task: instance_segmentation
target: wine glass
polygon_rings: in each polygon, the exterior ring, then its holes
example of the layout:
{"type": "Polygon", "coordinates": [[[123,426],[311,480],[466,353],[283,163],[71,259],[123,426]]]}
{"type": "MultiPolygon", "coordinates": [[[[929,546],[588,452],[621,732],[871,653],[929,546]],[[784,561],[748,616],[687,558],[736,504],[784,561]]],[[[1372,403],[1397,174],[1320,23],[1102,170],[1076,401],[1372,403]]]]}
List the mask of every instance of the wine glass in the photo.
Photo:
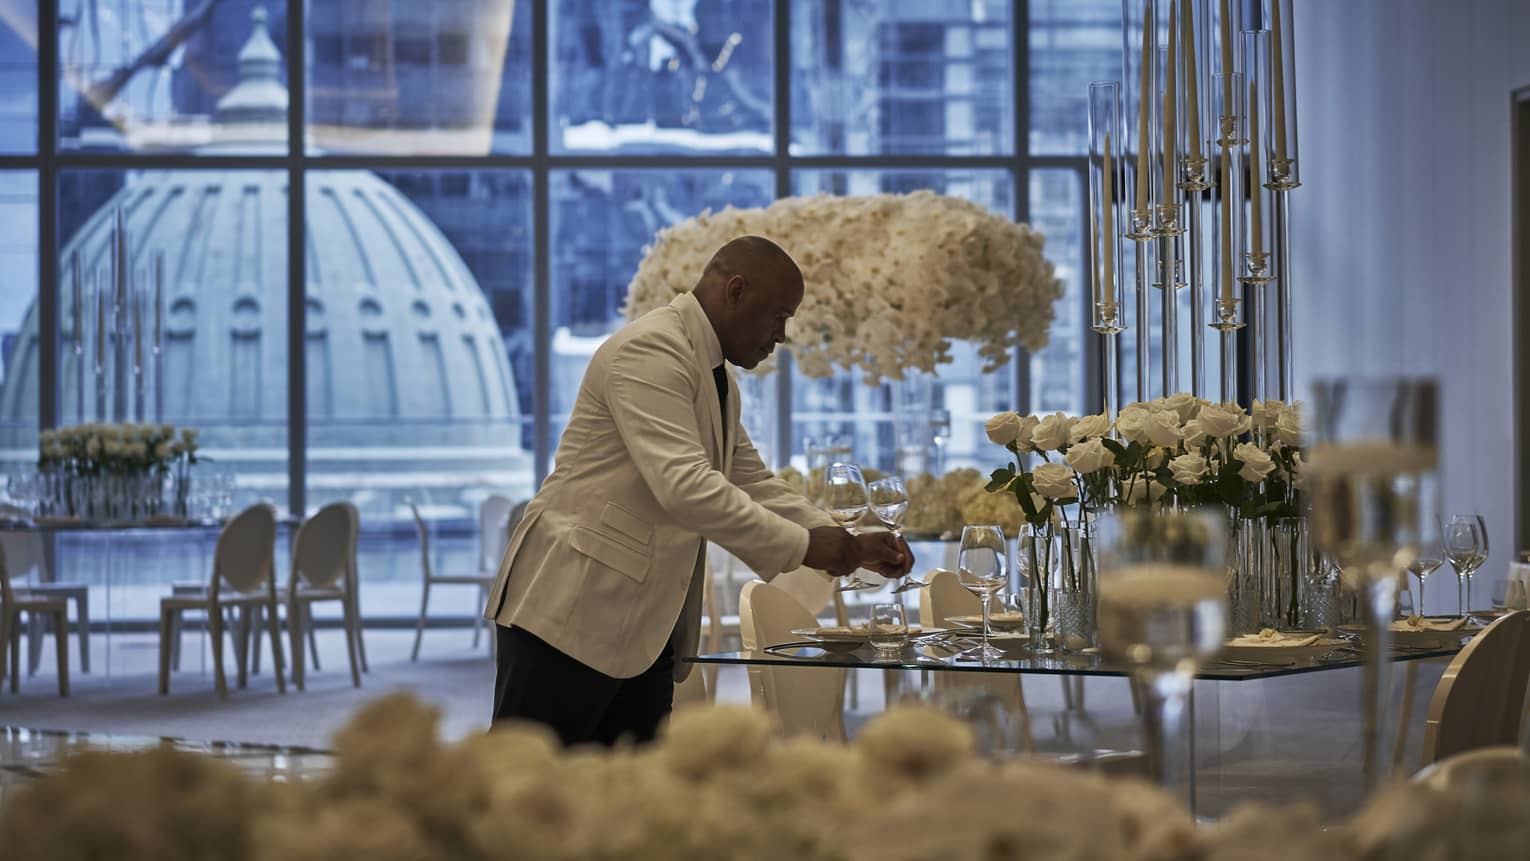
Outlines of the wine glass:
{"type": "Polygon", "coordinates": [[[1395,612],[1397,575],[1413,562],[1426,520],[1421,513],[1437,511],[1438,397],[1434,380],[1398,377],[1364,379],[1350,377],[1316,382],[1313,393],[1315,405],[1311,452],[1306,471],[1315,543],[1338,564],[1345,584],[1360,595],[1365,622],[1364,789],[1374,790],[1389,759],[1390,720],[1391,624],[1395,612]]]}
{"type": "Polygon", "coordinates": [[[1407,566],[1407,570],[1417,578],[1420,586],[1416,602],[1416,613],[1421,616],[1426,616],[1425,602],[1425,590],[1427,578],[1444,563],[1444,550],[1439,536],[1431,535],[1420,539],[1414,558],[1407,566]]]}
{"type": "MultiPolygon", "coordinates": [[[[849,531],[855,533],[854,524],[864,516],[868,507],[868,495],[866,483],[859,466],[851,463],[836,462],[829,465],[825,474],[823,497],[823,505],[834,520],[849,531]]],[[[861,579],[858,570],[847,583],[836,588],[838,592],[870,588],[875,588],[876,584],[869,583],[861,579]]]]}
{"type": "Polygon", "coordinates": [[[1098,630],[1102,653],[1134,674],[1151,705],[1143,711],[1152,773],[1164,788],[1188,787],[1188,748],[1166,757],[1166,744],[1172,739],[1179,748],[1180,724],[1196,671],[1222,649],[1230,612],[1225,579],[1225,514],[1193,509],[1156,511],[1144,508],[1126,508],[1102,515],[1095,524],[1099,549],[1098,630]]]}
{"type": "Polygon", "coordinates": [[[1442,529],[1442,540],[1445,557],[1449,560],[1457,575],[1458,595],[1458,615],[1464,615],[1471,611],[1471,578],[1488,557],[1488,537],[1484,518],[1477,514],[1459,514],[1451,516],[1442,529]],[[1461,592],[1463,580],[1465,585],[1464,600],[1461,592]]]}
{"type": "MultiPolygon", "coordinates": [[[[909,495],[904,481],[899,476],[888,476],[877,480],[868,485],[868,495],[871,511],[895,536],[901,538],[903,522],[906,516],[910,503],[909,495]]],[[[926,587],[928,584],[909,577],[890,591],[895,594],[926,587]]]]}
{"type": "Polygon", "coordinates": [[[975,660],[985,662],[1002,658],[1003,652],[989,644],[991,634],[990,607],[993,596],[1006,585],[1007,544],[1001,528],[996,525],[969,526],[963,528],[959,552],[958,577],[960,584],[980,598],[982,610],[982,640],[980,645],[956,656],[958,660],[975,660]]]}

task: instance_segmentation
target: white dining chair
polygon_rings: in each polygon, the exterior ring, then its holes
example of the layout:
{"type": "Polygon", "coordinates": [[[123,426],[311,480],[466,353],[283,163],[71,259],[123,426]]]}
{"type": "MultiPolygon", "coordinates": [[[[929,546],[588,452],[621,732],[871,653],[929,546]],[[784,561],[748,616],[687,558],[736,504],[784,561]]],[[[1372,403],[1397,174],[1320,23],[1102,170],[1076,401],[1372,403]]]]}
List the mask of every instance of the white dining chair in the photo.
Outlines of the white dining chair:
{"type": "MultiPolygon", "coordinates": [[[[60,598],[74,605],[79,653],[78,662],[82,673],[90,673],[89,608],[89,585],[79,582],[60,582],[51,577],[48,569],[44,534],[36,529],[0,530],[0,542],[4,547],[14,578],[21,578],[31,571],[37,575],[19,587],[13,586],[21,597],[60,598]]],[[[52,620],[50,616],[40,615],[30,619],[26,631],[29,643],[28,674],[35,674],[41,657],[40,647],[45,635],[44,622],[52,620]]],[[[21,522],[31,521],[28,511],[13,505],[0,504],[0,519],[21,522]]]]}
{"type": "MultiPolygon", "coordinates": [[[[14,694],[18,692],[21,669],[19,659],[23,613],[30,625],[37,625],[44,618],[52,621],[55,635],[59,696],[64,697],[69,693],[67,606],[66,599],[60,596],[38,595],[20,595],[13,590],[10,580],[10,567],[7,563],[4,545],[0,543],[0,674],[8,666],[10,690],[14,694]]],[[[29,648],[34,655],[39,645],[28,637],[29,648]]]]}
{"type": "MultiPolygon", "coordinates": [[[[516,509],[516,503],[506,496],[494,493],[483,500],[478,508],[478,574],[490,576],[490,586],[480,588],[480,602],[486,603],[489,590],[508,545],[510,532],[513,528],[512,515],[516,509]]],[[[478,649],[481,635],[488,623],[479,612],[474,617],[473,649],[478,649]]]]}
{"type": "MultiPolygon", "coordinates": [[[[925,580],[930,586],[919,590],[921,626],[932,628],[945,628],[956,627],[951,617],[981,615],[981,600],[961,584],[957,574],[951,571],[937,568],[928,573],[925,580]]],[[[999,673],[964,673],[934,672],[933,684],[936,690],[946,690],[978,688],[994,695],[1017,718],[1028,720],[1022,678],[1019,674],[999,673]]],[[[1064,690],[1067,691],[1067,676],[1062,676],[1064,690]]],[[[1031,744],[1027,737],[1023,742],[1031,744]]]]}
{"type": "Polygon", "coordinates": [[[1527,705],[1527,687],[1530,683],[1530,611],[1520,610],[1502,616],[1478,634],[1454,658],[1437,684],[1430,702],[1423,741],[1423,762],[1424,766],[1481,747],[1517,744],[1527,705]]]}
{"type": "Polygon", "coordinates": [[[335,503],[323,507],[301,525],[293,541],[292,562],[287,594],[289,635],[291,640],[294,683],[299,691],[305,691],[304,643],[305,629],[312,625],[312,604],[326,601],[339,601],[353,686],[361,686],[359,652],[361,621],[354,586],[355,581],[354,564],[358,539],[354,508],[347,503],[335,503]]]}
{"type": "MultiPolygon", "coordinates": [[[[432,587],[440,585],[468,585],[476,587],[481,598],[480,605],[486,600],[487,591],[493,586],[497,571],[456,574],[436,574],[431,559],[429,529],[416,505],[411,501],[409,505],[415,524],[421,553],[422,587],[421,603],[416,627],[415,638],[411,652],[411,661],[417,661],[423,637],[432,587]]],[[[473,622],[475,631],[474,648],[478,642],[478,633],[482,622],[479,618],[482,613],[475,613],[473,622]]],[[[492,653],[496,637],[491,636],[489,640],[492,653]]]]}
{"type": "MultiPolygon", "coordinates": [[[[779,731],[785,735],[807,735],[831,741],[843,741],[846,737],[844,718],[846,669],[819,667],[776,667],[751,665],[749,669],[751,702],[769,712],[779,731]]],[[[790,631],[795,628],[813,628],[819,625],[813,614],[782,589],[760,581],[751,581],[743,586],[740,597],[741,637],[745,650],[753,651],[798,640],[790,631]]]]}
{"type": "MultiPolygon", "coordinates": [[[[277,594],[274,565],[276,524],[275,511],[270,505],[262,503],[245,509],[226,524],[220,532],[215,548],[212,571],[206,591],[196,595],[174,595],[161,599],[159,642],[159,692],[168,695],[171,665],[173,622],[188,610],[203,611],[207,619],[212,649],[216,689],[220,697],[227,698],[228,692],[223,658],[224,612],[225,608],[263,608],[270,638],[274,672],[279,692],[285,693],[285,672],[280,644],[277,594]]],[[[246,688],[248,677],[248,660],[238,660],[238,687],[246,688]]]]}

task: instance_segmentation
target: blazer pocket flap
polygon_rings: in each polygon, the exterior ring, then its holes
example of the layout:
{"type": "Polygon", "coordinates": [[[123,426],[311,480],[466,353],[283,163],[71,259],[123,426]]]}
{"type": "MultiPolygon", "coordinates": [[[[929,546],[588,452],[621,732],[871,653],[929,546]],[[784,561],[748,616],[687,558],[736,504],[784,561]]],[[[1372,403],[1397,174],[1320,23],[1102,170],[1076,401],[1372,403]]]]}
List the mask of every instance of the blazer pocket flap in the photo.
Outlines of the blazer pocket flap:
{"type": "Polygon", "coordinates": [[[648,556],[623,546],[615,541],[587,528],[577,526],[571,533],[569,541],[572,548],[582,554],[639,582],[645,579],[650,560],[648,556]]]}
{"type": "Polygon", "coordinates": [[[645,546],[649,544],[652,536],[653,526],[617,504],[608,502],[604,507],[600,518],[601,522],[640,544],[645,546]]]}

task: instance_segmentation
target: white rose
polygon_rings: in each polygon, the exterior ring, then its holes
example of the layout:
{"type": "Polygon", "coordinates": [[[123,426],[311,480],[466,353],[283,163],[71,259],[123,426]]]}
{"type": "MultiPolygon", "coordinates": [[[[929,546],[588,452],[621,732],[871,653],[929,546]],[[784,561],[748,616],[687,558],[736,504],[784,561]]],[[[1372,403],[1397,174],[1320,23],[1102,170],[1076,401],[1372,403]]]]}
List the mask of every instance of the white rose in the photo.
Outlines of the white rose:
{"type": "Polygon", "coordinates": [[[1238,473],[1240,477],[1250,482],[1256,482],[1263,481],[1268,474],[1275,469],[1275,464],[1268,454],[1254,444],[1248,443],[1242,443],[1235,446],[1232,454],[1233,458],[1243,464],[1238,473]]]}
{"type": "Polygon", "coordinates": [[[1167,488],[1155,480],[1142,476],[1133,481],[1128,481],[1126,486],[1127,492],[1125,501],[1130,505],[1134,505],[1145,500],[1156,501],[1166,492],[1167,488]]]}
{"type": "Polygon", "coordinates": [[[1196,419],[1201,430],[1209,437],[1220,439],[1236,435],[1247,418],[1241,414],[1241,408],[1230,409],[1224,405],[1209,405],[1202,408],[1196,419]]]}
{"type": "Polygon", "coordinates": [[[1145,409],[1128,407],[1120,412],[1115,423],[1116,429],[1120,436],[1128,442],[1148,443],[1147,422],[1152,414],[1145,409]]]}
{"type": "Polygon", "coordinates": [[[1291,467],[1291,482],[1294,487],[1298,489],[1305,489],[1305,463],[1300,452],[1297,452],[1293,455],[1291,467]]]}
{"type": "Polygon", "coordinates": [[[1073,444],[1089,438],[1102,437],[1109,432],[1111,425],[1110,419],[1102,413],[1082,417],[1072,422],[1069,434],[1069,439],[1073,444]]]}
{"type": "Polygon", "coordinates": [[[1021,418],[1014,445],[1016,450],[1023,453],[1036,450],[1033,444],[1033,434],[1040,421],[1035,415],[1028,415],[1021,418]]]}
{"type": "Polygon", "coordinates": [[[1033,485],[1037,493],[1048,499],[1056,500],[1075,496],[1077,491],[1074,481],[1074,471],[1065,465],[1056,463],[1048,463],[1038,466],[1032,473],[1033,485]]]}
{"type": "Polygon", "coordinates": [[[1168,454],[1168,449],[1160,447],[1152,447],[1147,453],[1144,458],[1144,465],[1147,469],[1154,470],[1162,466],[1168,454]]]}
{"type": "Polygon", "coordinates": [[[1180,485],[1189,486],[1199,485],[1208,469],[1208,463],[1205,457],[1199,454],[1190,453],[1179,456],[1170,461],[1169,465],[1174,481],[1180,485]]]}
{"type": "Polygon", "coordinates": [[[91,437],[85,445],[85,450],[88,457],[95,458],[100,456],[102,447],[101,440],[96,437],[91,437]]]}
{"type": "Polygon", "coordinates": [[[1033,447],[1038,451],[1048,451],[1059,450],[1068,443],[1071,426],[1071,420],[1061,412],[1056,412],[1040,420],[1033,432],[1031,440],[1033,447]]]}
{"type": "Polygon", "coordinates": [[[1285,404],[1278,400],[1254,401],[1250,411],[1250,418],[1253,423],[1261,427],[1274,427],[1279,419],[1285,413],[1285,404]]]}
{"type": "Polygon", "coordinates": [[[1021,418],[1016,412],[1005,412],[993,416],[985,424],[986,433],[991,442],[1000,445],[1007,446],[1016,441],[1021,427],[1021,418]]]}
{"type": "Polygon", "coordinates": [[[144,459],[148,457],[149,451],[148,444],[142,441],[133,442],[128,448],[128,452],[132,456],[139,459],[144,459]]]}
{"type": "Polygon", "coordinates": [[[1184,446],[1188,449],[1193,449],[1201,447],[1206,443],[1208,436],[1198,418],[1186,422],[1182,430],[1182,439],[1184,446]]]}
{"type": "Polygon", "coordinates": [[[1160,412],[1148,415],[1145,425],[1145,431],[1149,441],[1155,445],[1166,447],[1175,446],[1180,442],[1181,434],[1177,412],[1160,412]]]}
{"type": "Polygon", "coordinates": [[[1074,444],[1065,456],[1066,463],[1080,474],[1087,475],[1115,464],[1115,454],[1106,447],[1101,439],[1093,438],[1074,444]]]}
{"type": "Polygon", "coordinates": [[[166,461],[170,459],[173,453],[171,446],[168,442],[161,441],[155,447],[155,459],[162,461],[166,461]]]}
{"type": "Polygon", "coordinates": [[[1289,447],[1299,447],[1302,442],[1303,432],[1297,411],[1288,409],[1281,414],[1274,427],[1276,439],[1282,444],[1289,447]]]}
{"type": "Polygon", "coordinates": [[[53,430],[42,430],[39,434],[39,445],[42,447],[49,447],[53,445],[58,441],[59,437],[57,432],[53,430]]]}
{"type": "Polygon", "coordinates": [[[1178,414],[1181,423],[1188,422],[1197,415],[1205,402],[1191,394],[1186,392],[1179,392],[1158,400],[1164,409],[1172,410],[1178,414]]]}
{"type": "Polygon", "coordinates": [[[161,437],[170,437],[174,435],[174,426],[165,422],[164,424],[159,425],[158,432],[161,437]]]}

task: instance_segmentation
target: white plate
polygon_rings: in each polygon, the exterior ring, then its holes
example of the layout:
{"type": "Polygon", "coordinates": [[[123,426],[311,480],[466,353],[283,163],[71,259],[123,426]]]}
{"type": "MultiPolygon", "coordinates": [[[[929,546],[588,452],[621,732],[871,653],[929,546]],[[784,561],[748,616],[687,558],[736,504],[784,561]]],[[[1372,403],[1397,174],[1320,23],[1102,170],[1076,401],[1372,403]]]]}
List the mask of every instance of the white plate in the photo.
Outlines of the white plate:
{"type": "MultiPolygon", "coordinates": [[[[1483,630],[1484,626],[1467,624],[1458,629],[1445,631],[1424,629],[1400,628],[1395,622],[1390,631],[1393,644],[1398,647],[1416,649],[1449,648],[1459,644],[1461,640],[1471,637],[1483,630]]],[[[1364,636],[1364,628],[1360,626],[1341,626],[1339,630],[1364,636]]]]}
{"type": "Polygon", "coordinates": [[[1350,641],[1340,638],[1321,638],[1314,643],[1306,645],[1296,645],[1274,641],[1268,644],[1235,644],[1230,642],[1225,645],[1219,657],[1250,661],[1281,661],[1290,659],[1315,658],[1337,649],[1353,645],[1350,641]]]}
{"type": "MultiPolygon", "coordinates": [[[[1012,612],[990,613],[990,625],[993,630],[1022,630],[1024,626],[1024,619],[1022,614],[1012,612]]],[[[947,617],[946,622],[965,627],[980,628],[982,623],[982,615],[963,615],[947,617]]]]}
{"type": "MultiPolygon", "coordinates": [[[[868,629],[859,626],[851,628],[839,626],[792,629],[791,633],[806,640],[823,644],[863,645],[868,642],[868,629]]],[[[910,625],[907,632],[910,638],[929,636],[944,633],[944,629],[931,628],[927,629],[916,625],[910,625]]]]}

